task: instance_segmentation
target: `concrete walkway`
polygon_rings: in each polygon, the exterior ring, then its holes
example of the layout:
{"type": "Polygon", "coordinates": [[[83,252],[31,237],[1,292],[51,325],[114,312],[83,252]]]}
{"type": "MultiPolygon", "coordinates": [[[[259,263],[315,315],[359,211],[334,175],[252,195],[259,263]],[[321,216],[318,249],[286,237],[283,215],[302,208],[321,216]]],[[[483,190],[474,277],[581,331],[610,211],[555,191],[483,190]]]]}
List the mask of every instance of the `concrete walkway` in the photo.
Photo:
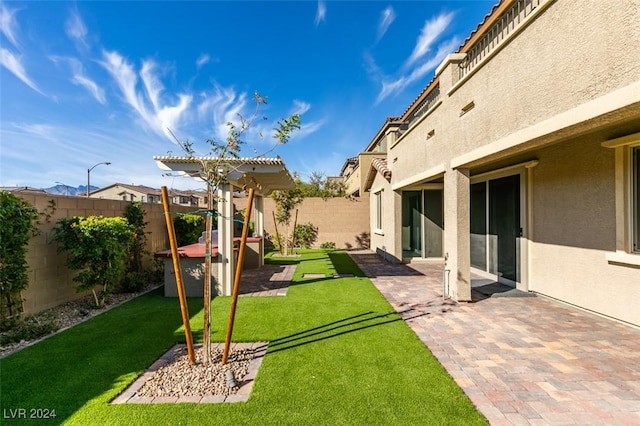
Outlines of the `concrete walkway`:
{"type": "Polygon", "coordinates": [[[420,263],[409,266],[388,264],[371,252],[350,252],[351,256],[441,363],[492,425],[640,425],[640,329],[588,313],[543,297],[487,297],[474,292],[474,303],[458,304],[442,298],[442,263],[420,263]]]}

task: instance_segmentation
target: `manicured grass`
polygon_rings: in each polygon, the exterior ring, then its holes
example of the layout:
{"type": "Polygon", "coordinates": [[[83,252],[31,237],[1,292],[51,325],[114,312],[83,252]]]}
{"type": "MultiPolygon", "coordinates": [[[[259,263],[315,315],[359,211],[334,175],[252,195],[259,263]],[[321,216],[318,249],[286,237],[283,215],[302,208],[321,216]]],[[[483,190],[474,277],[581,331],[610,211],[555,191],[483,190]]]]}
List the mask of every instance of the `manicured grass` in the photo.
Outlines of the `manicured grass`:
{"type": "MultiPolygon", "coordinates": [[[[109,401],[121,392],[149,365],[175,343],[184,341],[177,299],[165,299],[159,291],[141,297],[0,361],[1,389],[1,414],[17,409],[55,409],[57,417],[45,424],[112,425],[180,424],[339,425],[443,424],[487,424],[483,418],[431,354],[346,254],[340,251],[307,250],[299,259],[269,259],[270,263],[298,263],[287,297],[239,298],[233,341],[270,341],[269,349],[260,369],[249,401],[245,403],[213,404],[109,405],[109,401]],[[355,275],[347,278],[302,279],[304,273],[323,273],[329,278],[335,273],[355,275]]],[[[223,341],[231,298],[219,297],[213,300],[212,341],[223,341]]],[[[189,306],[195,338],[202,340],[202,300],[191,299],[189,306]]],[[[1,424],[17,424],[21,421],[3,418],[1,424]]]]}

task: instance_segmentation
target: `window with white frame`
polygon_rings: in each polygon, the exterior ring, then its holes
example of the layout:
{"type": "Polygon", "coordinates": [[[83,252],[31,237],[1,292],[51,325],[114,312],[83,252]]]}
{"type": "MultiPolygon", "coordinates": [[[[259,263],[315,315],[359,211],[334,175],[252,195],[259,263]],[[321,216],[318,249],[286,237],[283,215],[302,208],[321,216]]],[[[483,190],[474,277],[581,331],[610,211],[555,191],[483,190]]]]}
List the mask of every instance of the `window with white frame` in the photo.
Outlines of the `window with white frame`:
{"type": "Polygon", "coordinates": [[[375,225],[376,229],[381,230],[383,225],[382,218],[383,220],[383,199],[382,194],[383,196],[383,191],[378,191],[380,192],[375,193],[375,205],[376,209],[375,216],[375,225]]]}
{"type": "Polygon", "coordinates": [[[607,260],[619,264],[629,264],[635,266],[640,266],[640,231],[640,133],[637,133],[606,141],[602,143],[602,147],[615,149],[615,177],[616,217],[616,252],[607,255],[607,260]]]}

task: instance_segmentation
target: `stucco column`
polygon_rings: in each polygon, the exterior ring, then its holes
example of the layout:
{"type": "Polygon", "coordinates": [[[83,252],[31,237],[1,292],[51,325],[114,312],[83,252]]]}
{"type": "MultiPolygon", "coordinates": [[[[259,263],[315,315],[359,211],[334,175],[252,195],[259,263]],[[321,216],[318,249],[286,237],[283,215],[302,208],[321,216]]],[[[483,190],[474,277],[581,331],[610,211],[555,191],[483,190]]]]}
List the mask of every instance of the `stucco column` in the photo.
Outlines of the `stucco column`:
{"type": "Polygon", "coordinates": [[[262,237],[259,246],[259,266],[264,266],[264,240],[265,236],[264,227],[264,200],[263,196],[256,196],[254,199],[254,226],[255,232],[257,236],[262,237]]]}
{"type": "Polygon", "coordinates": [[[395,259],[397,259],[397,262],[402,263],[403,259],[402,234],[402,191],[390,191],[392,195],[392,203],[393,213],[390,217],[390,221],[389,225],[392,230],[392,235],[393,241],[391,249],[391,253],[393,253],[395,259]]]}
{"type": "Polygon", "coordinates": [[[219,212],[218,221],[218,250],[219,254],[218,261],[218,277],[223,295],[231,295],[233,281],[234,271],[233,236],[233,194],[231,185],[227,183],[218,185],[218,200],[217,211],[219,212]]]}
{"type": "Polygon", "coordinates": [[[445,227],[444,234],[445,258],[445,275],[448,279],[448,296],[458,301],[471,301],[470,256],[470,182],[468,169],[451,169],[446,171],[444,178],[445,227]]]}

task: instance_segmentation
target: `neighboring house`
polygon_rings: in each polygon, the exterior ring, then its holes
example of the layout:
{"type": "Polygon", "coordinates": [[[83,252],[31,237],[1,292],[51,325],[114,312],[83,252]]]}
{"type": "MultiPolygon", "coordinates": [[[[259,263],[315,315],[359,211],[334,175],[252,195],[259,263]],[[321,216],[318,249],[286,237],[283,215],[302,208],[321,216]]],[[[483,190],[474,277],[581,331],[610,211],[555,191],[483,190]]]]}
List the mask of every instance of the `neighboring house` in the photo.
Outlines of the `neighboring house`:
{"type": "Polygon", "coordinates": [[[46,193],[46,191],[42,189],[38,188],[31,187],[25,186],[7,186],[3,187],[0,187],[0,190],[15,193],[46,193]]]}
{"type": "MultiPolygon", "coordinates": [[[[155,188],[139,185],[129,185],[120,183],[116,183],[106,187],[90,192],[90,198],[97,198],[149,203],[162,203],[161,191],[155,188]]],[[[207,205],[206,192],[193,190],[183,191],[170,189],[168,193],[171,203],[183,206],[204,207],[207,205]]]]}
{"type": "Polygon", "coordinates": [[[359,192],[371,192],[371,247],[388,259],[407,262],[413,259],[438,259],[445,262],[444,287],[447,295],[459,301],[471,301],[471,275],[493,279],[640,326],[640,108],[640,57],[637,53],[640,39],[640,0],[614,2],[557,0],[505,0],[498,3],[466,41],[437,68],[434,78],[400,117],[388,118],[350,173],[360,180],[359,192]]]}

